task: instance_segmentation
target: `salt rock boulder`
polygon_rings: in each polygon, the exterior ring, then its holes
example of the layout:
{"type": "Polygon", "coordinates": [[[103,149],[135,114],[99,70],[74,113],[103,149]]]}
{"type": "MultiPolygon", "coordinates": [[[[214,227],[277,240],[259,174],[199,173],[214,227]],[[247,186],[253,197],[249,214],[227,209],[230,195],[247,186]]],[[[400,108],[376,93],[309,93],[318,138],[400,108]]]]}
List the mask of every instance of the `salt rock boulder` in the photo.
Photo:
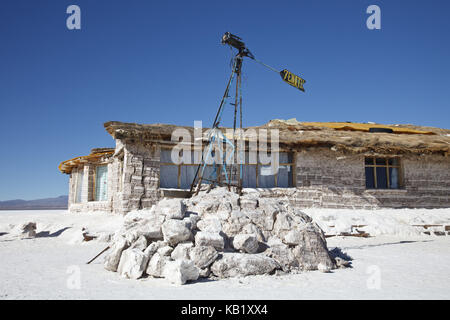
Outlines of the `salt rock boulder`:
{"type": "Polygon", "coordinates": [[[260,208],[256,210],[244,211],[247,216],[251,221],[253,223],[257,226],[262,230],[267,231],[272,231],[276,215],[279,210],[276,206],[267,204],[264,208],[260,208]]]}
{"type": "Polygon", "coordinates": [[[163,199],[159,202],[158,203],[155,208],[155,212],[159,213],[163,215],[168,219],[180,219],[180,220],[184,218],[186,211],[186,207],[182,200],[178,199],[165,199],[167,198],[163,199]]]}
{"type": "Polygon", "coordinates": [[[280,242],[276,243],[270,245],[268,249],[263,253],[272,258],[280,265],[281,269],[285,272],[289,272],[293,270],[298,269],[299,264],[292,251],[288,246],[280,242]]]}
{"type": "Polygon", "coordinates": [[[299,211],[293,213],[285,212],[281,212],[276,216],[276,220],[274,224],[274,228],[273,233],[279,237],[284,237],[284,235],[298,226],[302,226],[307,223],[311,222],[311,218],[305,214],[299,211]]]}
{"type": "Polygon", "coordinates": [[[254,198],[244,198],[240,199],[239,204],[241,209],[246,210],[252,210],[256,209],[259,205],[259,202],[257,198],[256,197],[254,198]]]}
{"type": "Polygon", "coordinates": [[[196,212],[197,212],[201,215],[205,214],[209,212],[217,212],[219,208],[219,206],[221,202],[216,199],[212,198],[203,198],[205,199],[201,199],[197,202],[192,203],[194,204],[196,208],[196,212]]]}
{"type": "Polygon", "coordinates": [[[300,229],[295,229],[294,234],[290,233],[287,234],[288,240],[284,239],[285,242],[291,242],[296,244],[292,251],[301,269],[306,270],[317,270],[320,263],[327,268],[332,269],[336,267],[328,251],[324,234],[318,225],[314,223],[308,223],[300,229]]]}
{"type": "Polygon", "coordinates": [[[162,231],[164,238],[164,240],[168,242],[171,246],[174,246],[181,242],[189,240],[192,236],[191,230],[190,230],[185,221],[181,220],[169,219],[163,223],[162,227],[162,231]]]}
{"type": "Polygon", "coordinates": [[[243,227],[240,233],[241,234],[250,234],[254,235],[259,242],[266,242],[266,239],[269,238],[271,233],[270,232],[261,230],[259,227],[252,223],[249,223],[243,227]]]}
{"type": "Polygon", "coordinates": [[[257,252],[259,247],[259,243],[256,237],[252,234],[239,234],[234,237],[233,242],[233,246],[236,250],[247,253],[253,254],[257,252]]]}
{"type": "Polygon", "coordinates": [[[120,260],[117,271],[121,276],[127,278],[132,279],[136,279],[140,278],[143,274],[146,268],[148,261],[149,257],[142,252],[142,250],[135,248],[130,248],[123,251],[120,260]]]}
{"type": "Polygon", "coordinates": [[[165,264],[163,272],[163,276],[172,283],[178,285],[182,285],[189,281],[196,281],[199,277],[199,269],[195,266],[193,262],[188,260],[177,260],[175,261],[169,261],[165,264]]]}
{"type": "Polygon", "coordinates": [[[161,255],[157,252],[153,254],[153,255],[148,263],[148,265],[146,271],[147,274],[153,277],[159,278],[164,277],[163,273],[165,266],[169,261],[170,263],[170,257],[161,255]]]}
{"type": "Polygon", "coordinates": [[[161,241],[154,241],[156,242],[152,242],[145,250],[144,253],[151,258],[160,248],[167,246],[167,242],[161,241]]]}
{"type": "Polygon", "coordinates": [[[184,243],[179,243],[174,249],[171,254],[172,261],[173,260],[189,260],[190,258],[190,250],[193,246],[193,243],[191,242],[188,242],[184,243]]]}
{"type": "Polygon", "coordinates": [[[317,268],[320,272],[327,273],[331,271],[331,267],[330,266],[325,264],[319,263],[319,266],[318,264],[317,268]]]}
{"type": "Polygon", "coordinates": [[[143,210],[133,211],[129,213],[125,216],[124,221],[123,227],[119,230],[118,234],[122,236],[133,234],[137,237],[143,235],[150,241],[163,239],[162,226],[165,220],[165,216],[156,213],[154,208],[150,210],[143,210]]]}
{"type": "Polygon", "coordinates": [[[140,235],[136,240],[136,241],[129,247],[133,249],[139,249],[137,250],[143,251],[147,248],[147,244],[148,244],[146,237],[144,235],[140,235]]]}
{"type": "Polygon", "coordinates": [[[121,258],[122,252],[129,247],[129,244],[125,238],[121,237],[119,237],[114,243],[109,251],[109,254],[105,256],[104,267],[105,269],[111,271],[116,272],[121,258]]]}
{"type": "Polygon", "coordinates": [[[198,268],[203,269],[208,267],[217,259],[219,255],[215,248],[212,246],[198,246],[194,247],[189,250],[189,254],[190,258],[198,268]]]}
{"type": "Polygon", "coordinates": [[[211,267],[211,272],[216,276],[220,278],[239,277],[253,275],[258,275],[269,274],[281,266],[273,259],[263,254],[260,254],[229,253],[223,253],[221,258],[214,262],[211,267]]]}
{"type": "Polygon", "coordinates": [[[200,269],[199,272],[199,278],[208,278],[210,276],[211,272],[209,268],[203,268],[205,269],[200,269]]]}
{"type": "Polygon", "coordinates": [[[202,191],[196,196],[192,198],[185,201],[188,208],[195,207],[195,211],[201,216],[205,214],[211,213],[226,212],[230,213],[233,210],[240,210],[239,199],[239,195],[227,191],[226,188],[214,188],[208,192],[202,191]]]}
{"type": "Polygon", "coordinates": [[[158,253],[162,256],[171,256],[171,252],[172,253],[174,249],[172,247],[168,246],[164,246],[160,248],[157,250],[157,254],[158,253]]]}
{"type": "Polygon", "coordinates": [[[190,228],[192,230],[199,229],[197,228],[197,224],[201,219],[201,218],[198,214],[190,212],[187,212],[186,214],[187,216],[183,219],[190,228]]]}
{"type": "Polygon", "coordinates": [[[223,250],[224,248],[224,239],[219,233],[211,232],[205,232],[201,231],[196,233],[195,238],[195,246],[211,246],[218,250],[223,250]]]}
{"type": "Polygon", "coordinates": [[[244,227],[245,226],[249,224],[251,222],[249,218],[246,214],[245,212],[236,210],[237,211],[232,211],[228,220],[223,223],[223,231],[228,237],[232,237],[240,233],[244,227]]]}
{"type": "Polygon", "coordinates": [[[12,233],[17,235],[22,238],[34,238],[36,235],[36,231],[37,227],[36,222],[27,222],[19,225],[15,227],[12,231],[12,233]]]}
{"type": "Polygon", "coordinates": [[[222,224],[219,218],[211,216],[208,216],[197,222],[197,228],[202,231],[207,232],[220,233],[222,230],[222,224]]]}

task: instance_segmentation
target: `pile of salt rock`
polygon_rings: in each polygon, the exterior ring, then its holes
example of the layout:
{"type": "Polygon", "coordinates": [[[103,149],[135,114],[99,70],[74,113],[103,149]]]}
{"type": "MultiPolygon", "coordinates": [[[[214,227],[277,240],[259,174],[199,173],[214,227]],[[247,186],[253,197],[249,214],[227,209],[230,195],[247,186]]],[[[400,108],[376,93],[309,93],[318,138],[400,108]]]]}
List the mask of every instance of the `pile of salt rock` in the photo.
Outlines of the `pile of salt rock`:
{"type": "Polygon", "coordinates": [[[327,272],[336,267],[336,260],[330,256],[322,230],[305,214],[299,210],[288,206],[287,200],[268,198],[260,199],[257,192],[246,193],[240,196],[223,188],[216,188],[208,193],[202,191],[197,195],[189,199],[163,199],[149,210],[142,210],[130,212],[125,216],[123,226],[114,235],[110,249],[104,263],[105,269],[116,272],[125,278],[136,279],[146,276],[164,278],[175,284],[182,284],[202,278],[215,278],[241,277],[252,275],[294,273],[306,270],[317,270],[327,272]]]}

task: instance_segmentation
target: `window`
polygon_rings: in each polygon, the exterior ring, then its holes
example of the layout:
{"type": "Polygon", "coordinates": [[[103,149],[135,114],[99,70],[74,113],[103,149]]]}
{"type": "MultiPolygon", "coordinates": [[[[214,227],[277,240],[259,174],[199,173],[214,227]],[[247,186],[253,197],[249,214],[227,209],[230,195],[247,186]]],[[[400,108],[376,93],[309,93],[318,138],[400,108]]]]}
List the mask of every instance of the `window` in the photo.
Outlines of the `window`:
{"type": "Polygon", "coordinates": [[[76,189],[75,187],[75,203],[81,203],[82,199],[81,197],[82,195],[82,191],[84,176],[84,168],[80,168],[76,173],[75,178],[76,189]]]}
{"type": "Polygon", "coordinates": [[[365,166],[366,188],[369,189],[399,189],[401,184],[400,181],[400,160],[397,158],[387,158],[365,157],[365,166]]]}
{"type": "MultiPolygon", "coordinates": [[[[199,164],[174,164],[171,159],[171,150],[161,150],[160,167],[160,188],[168,188],[189,189],[193,180],[199,164]]],[[[191,161],[194,161],[194,151],[191,154],[191,161]]],[[[209,165],[208,169],[204,171],[208,173],[209,165]]]]}
{"type": "Polygon", "coordinates": [[[246,164],[243,165],[243,187],[256,188],[272,188],[276,187],[285,188],[293,187],[293,169],[294,163],[292,153],[280,152],[279,155],[279,166],[277,174],[272,174],[271,165],[264,165],[260,163],[252,164],[247,164],[249,161],[248,153],[246,153],[246,164]]]}
{"type": "MultiPolygon", "coordinates": [[[[265,188],[282,187],[284,188],[293,187],[293,156],[289,153],[279,152],[279,169],[276,174],[272,174],[270,165],[263,165],[259,163],[249,164],[249,155],[246,151],[246,157],[245,164],[242,165],[243,188],[265,188]]],[[[199,164],[184,164],[176,165],[171,162],[171,150],[161,150],[160,175],[160,188],[170,188],[189,189],[193,180],[199,164]]],[[[213,166],[207,165],[203,176],[206,180],[213,172],[213,166]]],[[[191,158],[193,161],[193,152],[191,158]]],[[[208,182],[204,180],[205,184],[208,182]]]]}
{"type": "Polygon", "coordinates": [[[95,179],[95,201],[106,201],[107,199],[107,175],[108,169],[107,165],[96,166],[95,179]]]}

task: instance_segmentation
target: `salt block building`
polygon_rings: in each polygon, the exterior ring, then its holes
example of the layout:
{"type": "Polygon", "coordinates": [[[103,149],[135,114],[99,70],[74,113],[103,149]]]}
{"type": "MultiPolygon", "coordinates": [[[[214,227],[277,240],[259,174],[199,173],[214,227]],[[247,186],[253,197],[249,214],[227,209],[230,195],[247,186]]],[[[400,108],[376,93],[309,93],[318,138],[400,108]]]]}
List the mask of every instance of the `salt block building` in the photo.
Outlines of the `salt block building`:
{"type": "MultiPolygon", "coordinates": [[[[450,130],[408,125],[382,125],[370,123],[324,123],[300,122],[292,120],[273,120],[263,126],[248,128],[243,138],[247,155],[252,135],[263,129],[278,129],[279,170],[274,174],[267,173],[267,166],[259,161],[242,164],[243,188],[257,188],[261,197],[278,197],[290,200],[291,205],[299,207],[374,209],[385,207],[396,208],[450,208],[450,130]]],[[[198,165],[194,163],[172,163],[171,150],[181,142],[173,141],[172,132],[181,128],[195,136],[195,128],[156,124],[140,124],[116,122],[107,122],[103,126],[115,141],[115,148],[93,149],[90,154],[63,161],[58,168],[61,172],[69,175],[69,211],[76,212],[98,210],[123,214],[132,210],[149,208],[164,196],[183,196],[190,187],[198,165]]],[[[200,146],[205,147],[207,140],[204,128],[200,135],[200,146]]],[[[193,150],[196,139],[185,142],[193,150]]],[[[271,140],[269,135],[268,144],[270,153],[271,140]]]]}

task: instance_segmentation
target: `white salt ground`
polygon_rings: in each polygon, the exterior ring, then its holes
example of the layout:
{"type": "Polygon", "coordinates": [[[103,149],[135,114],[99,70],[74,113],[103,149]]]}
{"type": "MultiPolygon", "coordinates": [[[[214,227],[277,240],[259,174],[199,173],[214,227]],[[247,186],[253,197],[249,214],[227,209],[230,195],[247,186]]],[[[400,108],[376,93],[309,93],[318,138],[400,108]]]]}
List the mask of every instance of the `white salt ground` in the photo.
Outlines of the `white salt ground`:
{"type": "Polygon", "coordinates": [[[85,264],[107,245],[102,241],[81,242],[81,228],[86,227],[92,232],[113,232],[121,225],[123,217],[98,213],[69,214],[64,211],[0,211],[0,299],[450,299],[450,236],[425,236],[405,231],[410,221],[421,221],[428,224],[449,223],[450,209],[427,210],[423,209],[370,211],[311,209],[305,211],[321,224],[331,223],[344,229],[350,224],[362,224],[361,219],[371,222],[371,232],[378,235],[371,238],[337,237],[327,238],[329,248],[339,247],[353,258],[353,268],[334,270],[330,273],[308,272],[296,275],[276,276],[256,276],[239,279],[199,282],[182,286],[173,286],[163,279],[131,280],[120,278],[118,274],[103,270],[103,256],[89,265],[85,264]],[[11,233],[15,225],[30,221],[37,222],[37,231],[40,236],[34,239],[20,239],[11,233]],[[405,222],[404,227],[396,227],[391,219],[405,222]]]}
{"type": "Polygon", "coordinates": [[[420,235],[421,228],[415,227],[413,225],[450,225],[450,208],[440,209],[392,209],[370,210],[334,209],[322,209],[313,208],[301,210],[313,218],[319,225],[326,234],[338,234],[342,232],[352,232],[352,226],[359,225],[357,226],[365,225],[365,227],[357,227],[358,230],[367,232],[372,236],[386,235],[409,236],[420,235]]]}

